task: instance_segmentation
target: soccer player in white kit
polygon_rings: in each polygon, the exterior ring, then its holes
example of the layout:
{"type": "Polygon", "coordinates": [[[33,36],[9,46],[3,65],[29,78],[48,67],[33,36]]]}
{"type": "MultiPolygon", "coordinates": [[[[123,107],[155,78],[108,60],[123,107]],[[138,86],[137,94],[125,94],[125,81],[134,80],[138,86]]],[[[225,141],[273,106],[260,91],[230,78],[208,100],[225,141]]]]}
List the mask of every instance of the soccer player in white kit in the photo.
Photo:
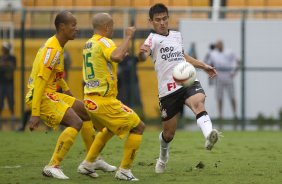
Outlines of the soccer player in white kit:
{"type": "Polygon", "coordinates": [[[207,150],[211,150],[218,139],[219,133],[217,130],[212,128],[212,123],[204,105],[205,101],[205,93],[200,83],[197,79],[191,87],[183,87],[175,83],[172,76],[173,68],[178,64],[182,62],[188,62],[197,68],[203,69],[211,78],[217,75],[215,68],[197,60],[184,53],[181,33],[177,31],[169,30],[168,25],[169,16],[167,7],[165,5],[158,3],[151,7],[149,11],[149,20],[153,27],[153,30],[140,48],[139,58],[144,61],[150,54],[157,74],[158,81],[159,99],[163,129],[159,136],[160,144],[160,153],[155,168],[155,173],[163,173],[165,170],[169,154],[169,145],[173,138],[177,127],[178,115],[181,108],[184,104],[192,110],[196,117],[198,126],[200,127],[206,140],[205,147],[207,150]]]}

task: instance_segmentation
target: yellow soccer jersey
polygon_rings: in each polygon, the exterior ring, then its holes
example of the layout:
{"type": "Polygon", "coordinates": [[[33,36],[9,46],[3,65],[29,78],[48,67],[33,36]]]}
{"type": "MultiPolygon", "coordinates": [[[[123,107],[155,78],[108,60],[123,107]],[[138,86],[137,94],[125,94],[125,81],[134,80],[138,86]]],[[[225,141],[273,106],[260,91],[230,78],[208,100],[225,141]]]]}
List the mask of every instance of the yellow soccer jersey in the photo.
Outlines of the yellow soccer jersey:
{"type": "Polygon", "coordinates": [[[54,36],[50,38],[45,42],[45,43],[39,50],[33,63],[32,71],[29,78],[28,83],[28,88],[29,90],[26,96],[26,100],[28,101],[28,100],[32,99],[34,85],[36,80],[38,77],[42,77],[47,83],[45,90],[45,92],[55,92],[57,88],[56,84],[58,79],[63,77],[64,65],[64,60],[63,49],[60,45],[58,39],[54,36]]]}
{"type": "Polygon", "coordinates": [[[102,96],[112,96],[116,97],[117,93],[117,62],[112,61],[110,57],[112,53],[116,48],[115,44],[112,40],[101,36],[96,34],[87,41],[84,47],[83,52],[83,76],[85,84],[84,89],[84,94],[96,94],[102,96]]]}

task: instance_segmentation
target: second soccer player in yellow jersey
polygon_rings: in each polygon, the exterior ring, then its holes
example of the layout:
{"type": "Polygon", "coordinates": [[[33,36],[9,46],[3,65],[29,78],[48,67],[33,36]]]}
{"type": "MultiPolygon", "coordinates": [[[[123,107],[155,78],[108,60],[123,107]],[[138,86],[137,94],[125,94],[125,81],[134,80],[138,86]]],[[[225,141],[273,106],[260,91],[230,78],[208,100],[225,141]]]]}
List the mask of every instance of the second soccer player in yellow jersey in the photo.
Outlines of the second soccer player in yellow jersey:
{"type": "Polygon", "coordinates": [[[115,176],[117,179],[134,181],[138,180],[132,173],[130,169],[138,149],[141,143],[143,133],[145,126],[136,113],[116,98],[118,92],[117,89],[117,64],[122,61],[126,54],[135,31],[135,27],[128,27],[125,31],[125,37],[121,45],[117,47],[111,39],[113,32],[113,27],[114,23],[111,16],[106,13],[99,13],[94,16],[92,22],[94,30],[94,35],[85,44],[83,51],[83,76],[85,84],[84,91],[84,102],[86,109],[94,123],[95,128],[99,129],[100,131],[96,136],[94,141],[85,159],[80,165],[78,169],[80,173],[88,175],[95,172],[95,170],[91,169],[90,165],[96,158],[108,140],[114,135],[116,135],[122,138],[126,137],[124,148],[124,154],[119,168],[115,176]]]}

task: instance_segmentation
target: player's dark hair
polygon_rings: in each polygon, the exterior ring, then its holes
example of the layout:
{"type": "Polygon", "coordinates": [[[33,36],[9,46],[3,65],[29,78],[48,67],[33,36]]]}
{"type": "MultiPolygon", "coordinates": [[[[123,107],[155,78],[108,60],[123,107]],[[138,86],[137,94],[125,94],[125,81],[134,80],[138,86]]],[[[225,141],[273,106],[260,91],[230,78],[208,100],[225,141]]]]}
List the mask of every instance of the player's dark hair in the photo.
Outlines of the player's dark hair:
{"type": "Polygon", "coordinates": [[[168,15],[168,9],[165,5],[161,3],[158,3],[154,5],[150,8],[149,12],[149,16],[152,21],[154,15],[160,13],[167,13],[168,15]]]}
{"type": "Polygon", "coordinates": [[[67,23],[68,19],[66,18],[69,16],[67,16],[70,12],[65,10],[63,11],[62,11],[57,14],[54,22],[56,29],[57,30],[59,29],[59,25],[62,23],[67,23]]]}

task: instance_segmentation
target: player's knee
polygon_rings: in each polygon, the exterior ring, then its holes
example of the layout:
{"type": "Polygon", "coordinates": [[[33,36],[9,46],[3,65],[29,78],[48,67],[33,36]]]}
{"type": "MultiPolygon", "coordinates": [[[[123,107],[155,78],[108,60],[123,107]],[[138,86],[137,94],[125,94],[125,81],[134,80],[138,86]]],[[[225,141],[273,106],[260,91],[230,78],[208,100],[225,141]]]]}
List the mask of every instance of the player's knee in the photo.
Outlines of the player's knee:
{"type": "Polygon", "coordinates": [[[162,133],[163,137],[163,139],[167,142],[171,142],[174,137],[175,133],[176,132],[170,131],[163,131],[163,135],[162,133]]]}
{"type": "Polygon", "coordinates": [[[141,127],[139,129],[141,130],[139,131],[143,133],[145,129],[145,125],[144,122],[140,121],[139,126],[141,127]]]}
{"type": "Polygon", "coordinates": [[[141,120],[138,125],[129,132],[133,133],[140,134],[142,135],[145,129],[145,125],[141,120]]]}
{"type": "Polygon", "coordinates": [[[200,112],[205,110],[205,107],[204,102],[197,102],[199,103],[195,103],[192,108],[193,112],[200,112]]]}

